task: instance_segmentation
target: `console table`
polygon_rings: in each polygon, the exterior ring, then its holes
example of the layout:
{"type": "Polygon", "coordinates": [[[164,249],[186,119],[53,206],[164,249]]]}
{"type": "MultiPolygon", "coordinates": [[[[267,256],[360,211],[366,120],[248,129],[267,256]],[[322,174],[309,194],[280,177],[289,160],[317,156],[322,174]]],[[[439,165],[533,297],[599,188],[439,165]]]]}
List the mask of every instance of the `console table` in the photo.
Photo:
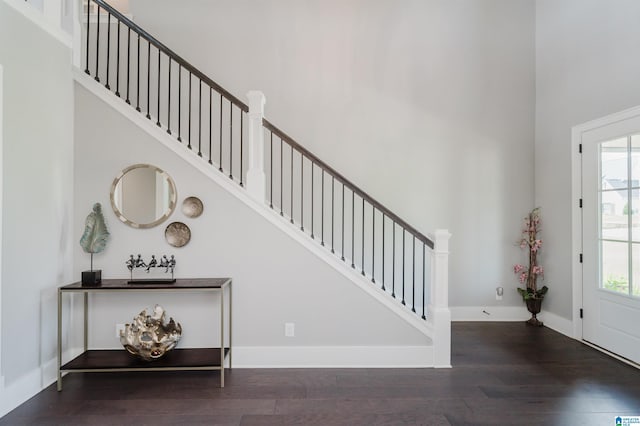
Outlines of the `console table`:
{"type": "Polygon", "coordinates": [[[58,288],[58,363],[57,390],[62,391],[62,373],[99,372],[153,371],[200,370],[220,370],[220,386],[224,387],[225,357],[229,359],[229,368],[231,368],[231,337],[232,282],[231,278],[205,278],[201,279],[178,279],[172,284],[128,284],[126,279],[109,279],[96,286],[84,286],[78,282],[58,288]],[[130,354],[125,349],[107,350],[89,350],[88,345],[88,294],[111,293],[115,292],[199,292],[218,293],[220,297],[220,348],[210,348],[173,349],[159,359],[149,362],[141,360],[130,354]],[[84,297],[84,352],[72,360],[62,365],[62,296],[71,293],[82,293],[84,297]],[[225,292],[228,296],[229,322],[228,327],[228,347],[225,347],[225,292]]]}

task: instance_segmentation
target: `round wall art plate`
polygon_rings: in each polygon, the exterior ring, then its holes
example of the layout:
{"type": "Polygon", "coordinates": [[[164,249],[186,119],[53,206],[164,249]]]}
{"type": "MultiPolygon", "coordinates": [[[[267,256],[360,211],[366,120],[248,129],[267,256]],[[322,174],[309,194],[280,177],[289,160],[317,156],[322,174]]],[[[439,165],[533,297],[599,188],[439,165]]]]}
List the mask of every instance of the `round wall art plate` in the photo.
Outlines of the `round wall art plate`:
{"type": "Polygon", "coordinates": [[[196,218],[200,216],[203,212],[203,203],[198,197],[192,196],[188,197],[183,201],[182,208],[184,215],[190,218],[196,218]]]}
{"type": "Polygon", "coordinates": [[[169,224],[165,230],[165,239],[171,246],[176,247],[182,247],[186,245],[190,240],[191,236],[191,232],[188,226],[181,222],[174,222],[169,224]]]}

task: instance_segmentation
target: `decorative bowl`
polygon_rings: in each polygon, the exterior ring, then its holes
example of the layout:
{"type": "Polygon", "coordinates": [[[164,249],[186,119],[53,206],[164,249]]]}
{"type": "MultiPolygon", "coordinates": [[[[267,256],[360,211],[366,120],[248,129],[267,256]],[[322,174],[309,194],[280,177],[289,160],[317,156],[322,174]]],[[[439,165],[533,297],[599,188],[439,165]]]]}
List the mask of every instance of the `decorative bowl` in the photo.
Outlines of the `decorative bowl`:
{"type": "Polygon", "coordinates": [[[181,325],[170,318],[169,322],[165,324],[165,311],[161,306],[156,305],[151,315],[148,315],[146,309],[133,319],[132,324],[126,324],[124,330],[120,332],[120,340],[126,350],[130,353],[146,361],[152,361],[160,358],[176,346],[181,337],[182,330],[181,325]]]}

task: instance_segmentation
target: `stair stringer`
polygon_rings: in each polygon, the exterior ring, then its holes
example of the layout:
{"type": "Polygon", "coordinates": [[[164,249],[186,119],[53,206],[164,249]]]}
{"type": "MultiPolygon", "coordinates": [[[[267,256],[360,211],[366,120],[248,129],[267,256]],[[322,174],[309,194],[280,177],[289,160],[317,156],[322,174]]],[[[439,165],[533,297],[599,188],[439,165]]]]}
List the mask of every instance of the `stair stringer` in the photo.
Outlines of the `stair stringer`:
{"type": "Polygon", "coordinates": [[[311,238],[267,206],[266,202],[261,204],[256,201],[240,186],[206,162],[194,152],[188,149],[166,132],[165,128],[157,126],[153,119],[148,119],[142,114],[134,110],[119,97],[104,87],[78,68],[74,67],[72,72],[74,80],[133,123],[168,148],[185,161],[271,223],[287,235],[326,263],[350,281],[358,288],[366,293],[414,328],[433,341],[434,331],[431,323],[420,318],[415,314],[408,311],[406,307],[380,288],[373,284],[366,278],[330,253],[316,241],[311,238]]]}

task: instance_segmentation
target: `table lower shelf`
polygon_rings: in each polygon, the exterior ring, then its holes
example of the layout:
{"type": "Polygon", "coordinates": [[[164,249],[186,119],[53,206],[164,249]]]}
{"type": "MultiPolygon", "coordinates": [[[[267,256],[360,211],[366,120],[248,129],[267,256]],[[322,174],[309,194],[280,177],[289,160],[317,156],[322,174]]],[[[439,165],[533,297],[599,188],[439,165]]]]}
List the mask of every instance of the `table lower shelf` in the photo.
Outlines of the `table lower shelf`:
{"type": "MultiPolygon", "coordinates": [[[[174,349],[158,360],[148,362],[137,358],[123,349],[109,350],[88,350],[64,365],[60,368],[61,372],[139,371],[178,370],[220,370],[222,364],[220,348],[195,348],[191,349],[174,349]]],[[[229,353],[229,348],[224,348],[225,359],[229,353]]]]}

